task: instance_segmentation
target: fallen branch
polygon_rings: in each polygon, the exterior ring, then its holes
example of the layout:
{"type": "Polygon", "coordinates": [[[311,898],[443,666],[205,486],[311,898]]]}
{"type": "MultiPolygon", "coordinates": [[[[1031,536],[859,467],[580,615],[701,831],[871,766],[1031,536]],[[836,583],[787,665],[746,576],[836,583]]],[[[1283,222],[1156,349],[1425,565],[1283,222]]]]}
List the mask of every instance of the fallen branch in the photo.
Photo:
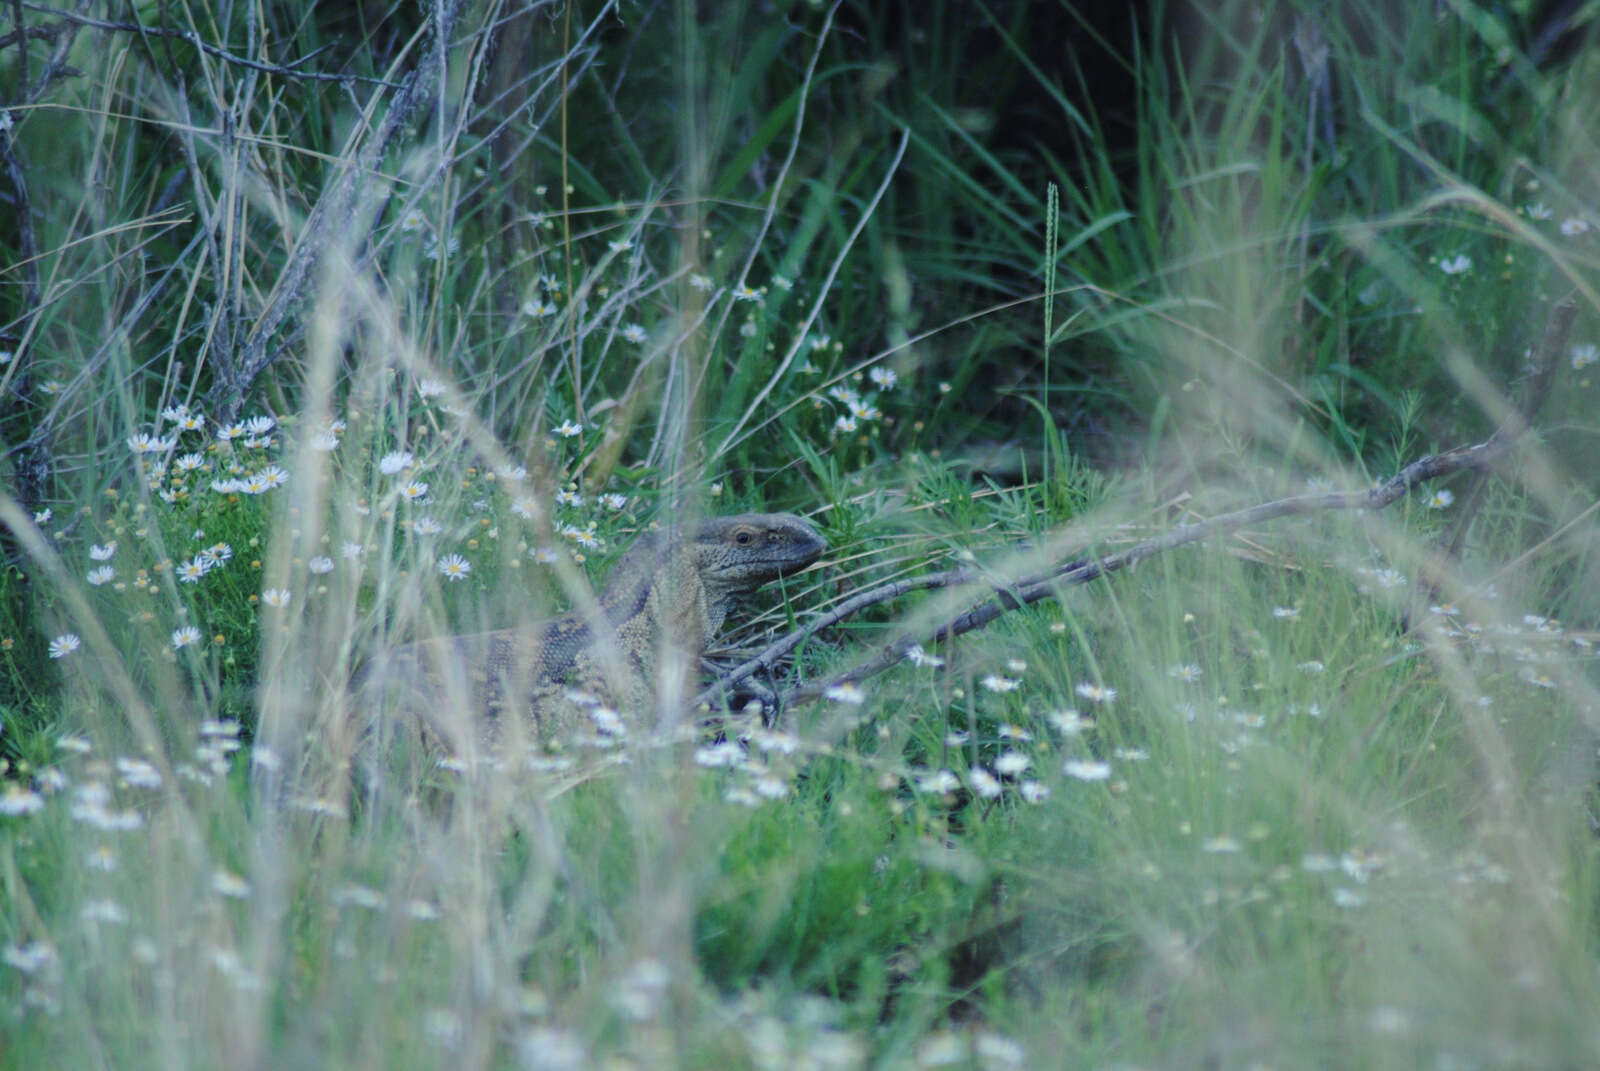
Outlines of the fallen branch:
{"type": "Polygon", "coordinates": [[[1056,595],[1062,586],[1081,584],[1130,566],[1164,551],[1280,517],[1343,509],[1382,510],[1427,481],[1462,470],[1485,470],[1504,456],[1527,429],[1549,392],[1557,360],[1565,349],[1577,312],[1576,300],[1569,296],[1552,307],[1523,401],[1486,441],[1417,459],[1371,490],[1292,496],[1181,526],[1115,554],[1067,561],[999,585],[976,569],[964,567],[898,581],[855,594],[800,628],[790,632],[747,661],[720,675],[717,681],[698,695],[696,701],[715,705],[755,673],[771,670],[777,663],[817,633],[866,608],[920,590],[982,584],[990,589],[984,600],[934,628],[926,637],[905,635],[888,642],[874,657],[826,680],[804,684],[779,694],[780,708],[819,699],[831,688],[877,675],[903,661],[914,646],[937,644],[984,626],[1003,614],[1056,595]]]}
{"type": "MultiPolygon", "coordinates": [[[[121,22],[99,19],[28,0],[15,6],[47,15],[61,23],[106,31],[179,40],[225,63],[283,77],[332,82],[369,84],[391,89],[401,89],[401,84],[378,78],[350,74],[300,70],[302,66],[330,48],[326,46],[300,58],[281,64],[266,63],[235,54],[222,47],[206,41],[195,31],[151,26],[133,22],[121,22]]],[[[39,37],[54,36],[50,29],[25,28],[26,36],[39,37]]],[[[5,39],[0,39],[0,45],[7,43],[5,39]]]]}

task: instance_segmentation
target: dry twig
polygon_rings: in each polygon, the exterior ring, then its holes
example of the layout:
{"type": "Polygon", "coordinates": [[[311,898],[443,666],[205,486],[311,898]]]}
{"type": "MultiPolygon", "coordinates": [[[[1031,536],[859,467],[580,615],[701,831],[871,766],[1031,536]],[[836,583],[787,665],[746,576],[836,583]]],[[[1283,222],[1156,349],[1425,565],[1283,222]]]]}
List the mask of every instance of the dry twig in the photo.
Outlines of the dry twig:
{"type": "Polygon", "coordinates": [[[1503,457],[1526,430],[1547,396],[1559,356],[1564,351],[1578,308],[1570,295],[1552,307],[1523,401],[1486,441],[1418,459],[1369,491],[1314,494],[1281,499],[1184,525],[1110,556],[1074,559],[999,585],[976,569],[959,568],[898,581],[856,594],[722,675],[696,699],[714,704],[757,673],[765,672],[817,633],[866,608],[918,590],[970,586],[990,589],[980,602],[935,627],[927,636],[903,635],[889,641],[875,656],[826,680],[804,684],[777,694],[779,707],[818,700],[831,688],[877,675],[900,663],[915,645],[936,646],[953,637],[982,627],[1005,613],[1059,594],[1063,586],[1082,584],[1165,551],[1237,529],[1287,516],[1342,509],[1382,510],[1427,481],[1465,469],[1485,470],[1503,457]]]}

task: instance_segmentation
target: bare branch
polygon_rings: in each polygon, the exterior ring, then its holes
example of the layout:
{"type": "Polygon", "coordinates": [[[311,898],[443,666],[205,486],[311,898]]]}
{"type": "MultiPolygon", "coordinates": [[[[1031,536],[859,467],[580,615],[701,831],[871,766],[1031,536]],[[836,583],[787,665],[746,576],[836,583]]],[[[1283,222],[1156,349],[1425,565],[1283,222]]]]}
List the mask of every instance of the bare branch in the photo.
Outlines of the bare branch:
{"type": "MultiPolygon", "coordinates": [[[[66,60],[76,39],[78,27],[67,20],[63,20],[63,24],[53,28],[49,38],[55,43],[44,69],[30,88],[24,76],[19,82],[20,104],[30,104],[39,99],[56,79],[80,73],[75,69],[67,66],[66,60]]],[[[20,34],[24,30],[20,25],[20,8],[31,6],[24,2],[19,6],[13,1],[13,13],[19,23],[15,30],[20,34]]],[[[27,49],[25,45],[20,49],[19,70],[25,73],[27,69],[27,49]]]]}
{"type": "MultiPolygon", "coordinates": [[[[51,27],[26,26],[19,30],[11,33],[0,35],[0,50],[26,40],[53,40],[58,32],[57,28],[51,27]]],[[[19,63],[20,83],[26,84],[26,62],[23,58],[19,63]]],[[[13,4],[16,10],[20,11],[20,5],[13,4]]]]}
{"type": "Polygon", "coordinates": [[[1564,350],[1576,316],[1577,303],[1570,295],[1552,308],[1523,402],[1486,441],[1418,459],[1369,491],[1301,495],[1265,503],[1176,528],[1117,553],[1097,558],[1080,558],[1000,584],[968,567],[898,581],[856,594],[804,626],[784,636],[751,659],[730,670],[697,696],[697,702],[716,703],[755,673],[768,670],[818,632],[866,608],[920,590],[982,584],[990,589],[984,600],[935,627],[926,638],[904,634],[886,643],[877,655],[829,679],[798,686],[781,694],[782,706],[814,701],[834,686],[875,676],[903,661],[911,647],[927,642],[934,645],[983,626],[1005,613],[1059,594],[1062,586],[1082,584],[1165,551],[1281,517],[1344,509],[1382,510],[1427,481],[1462,470],[1484,470],[1502,458],[1526,430],[1548,394],[1559,355],[1564,350]]]}
{"type": "Polygon", "coordinates": [[[25,337],[29,334],[29,322],[37,312],[41,299],[38,247],[32,219],[31,201],[23,164],[18,158],[13,133],[13,122],[10,112],[0,109],[0,169],[11,188],[15,220],[18,231],[18,260],[24,268],[24,311],[15,321],[19,326],[19,334],[25,337]]]}
{"type": "MultiPolygon", "coordinates": [[[[327,50],[328,46],[285,64],[269,64],[236,55],[219,46],[208,43],[194,31],[145,26],[137,23],[117,22],[93,18],[79,13],[65,11],[27,0],[22,6],[31,11],[46,14],[65,23],[107,31],[137,34],[146,37],[164,37],[182,41],[206,54],[230,64],[265,73],[308,80],[370,84],[398,90],[403,85],[377,78],[341,73],[327,73],[297,69],[327,50]]],[[[36,30],[29,36],[40,36],[36,30]]]]}
{"type": "Polygon", "coordinates": [[[376,181],[378,164],[398,136],[409,126],[415,113],[433,91],[424,85],[425,79],[436,79],[444,64],[460,5],[440,4],[437,10],[438,24],[432,28],[432,43],[424,59],[408,72],[393,95],[380,126],[319,201],[304,226],[302,236],[280,278],[273,299],[257,320],[253,333],[242,348],[237,363],[229,368],[218,368],[209,399],[220,423],[230,423],[237,417],[249,387],[273,359],[272,339],[303,298],[305,287],[332,243],[348,237],[350,225],[364,206],[366,220],[376,220],[379,204],[389,196],[387,184],[376,181]]]}
{"type": "Polygon", "coordinates": [[[47,31],[42,33],[37,31],[30,34],[29,28],[24,25],[21,0],[10,0],[14,26],[14,33],[4,38],[0,38],[0,47],[13,43],[20,43],[17,60],[18,66],[18,79],[17,84],[19,93],[25,92],[28,80],[28,50],[26,42],[30,36],[48,38],[54,35],[47,31]]]}

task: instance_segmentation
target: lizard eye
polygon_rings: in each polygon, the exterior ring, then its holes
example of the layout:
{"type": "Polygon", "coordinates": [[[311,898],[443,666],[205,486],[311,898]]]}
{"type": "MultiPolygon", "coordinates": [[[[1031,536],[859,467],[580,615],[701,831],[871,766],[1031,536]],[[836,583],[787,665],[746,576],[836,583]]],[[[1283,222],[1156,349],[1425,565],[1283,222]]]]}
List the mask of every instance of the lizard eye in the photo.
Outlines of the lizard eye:
{"type": "Polygon", "coordinates": [[[739,531],[735,537],[736,542],[741,545],[747,545],[751,540],[751,534],[747,531],[739,531]]]}

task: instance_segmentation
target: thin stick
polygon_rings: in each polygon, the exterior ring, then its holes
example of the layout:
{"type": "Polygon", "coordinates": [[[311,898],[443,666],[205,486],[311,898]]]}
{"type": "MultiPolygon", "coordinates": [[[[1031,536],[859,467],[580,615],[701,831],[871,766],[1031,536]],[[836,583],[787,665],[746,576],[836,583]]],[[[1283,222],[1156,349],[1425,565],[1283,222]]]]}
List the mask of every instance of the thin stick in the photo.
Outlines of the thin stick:
{"type": "Polygon", "coordinates": [[[1571,295],[1553,306],[1534,364],[1534,372],[1522,403],[1486,441],[1418,459],[1369,491],[1304,495],[1281,499],[1177,527],[1161,535],[1105,557],[1073,559],[999,585],[972,568],[960,568],[899,581],[858,593],[804,626],[784,636],[751,659],[731,669],[696,697],[697,703],[716,703],[755,672],[767,670],[816,633],[866,608],[918,590],[984,584],[991,590],[984,600],[934,628],[926,640],[907,634],[886,643],[877,655],[827,680],[805,684],[781,693],[781,707],[815,700],[836,686],[878,675],[902,661],[910,649],[925,642],[935,645],[983,626],[1005,613],[1057,595],[1063,586],[1082,584],[1132,565],[1161,552],[1280,517],[1343,509],[1382,510],[1427,481],[1465,469],[1485,469],[1503,457],[1526,430],[1548,394],[1559,354],[1564,350],[1578,309],[1571,295]]]}

